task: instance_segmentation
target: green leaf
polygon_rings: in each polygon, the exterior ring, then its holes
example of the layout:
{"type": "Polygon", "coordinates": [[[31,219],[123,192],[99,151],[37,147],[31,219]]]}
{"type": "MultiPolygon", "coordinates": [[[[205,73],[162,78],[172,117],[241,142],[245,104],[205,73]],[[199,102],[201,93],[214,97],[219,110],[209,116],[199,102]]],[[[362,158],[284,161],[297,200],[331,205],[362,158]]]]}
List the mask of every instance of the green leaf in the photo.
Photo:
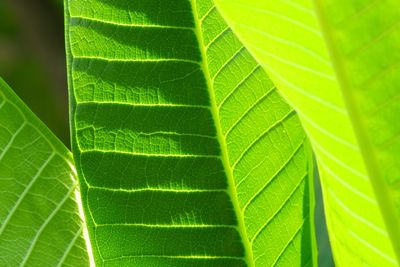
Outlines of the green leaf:
{"type": "Polygon", "coordinates": [[[209,0],[194,1],[178,0],[171,1],[143,0],[132,3],[128,1],[92,0],[87,1],[69,0],[66,4],[66,26],[73,150],[80,180],[84,208],[96,263],[100,266],[227,266],[312,265],[314,261],[312,162],[310,149],[296,114],[281,98],[264,72],[232,33],[209,0]]]}
{"type": "Polygon", "coordinates": [[[379,1],[363,0],[309,0],[293,1],[217,0],[218,6],[246,46],[262,65],[288,100],[297,110],[316,153],[321,174],[330,236],[337,266],[398,266],[400,257],[400,222],[399,218],[400,202],[399,186],[400,182],[400,124],[398,119],[400,87],[399,49],[400,45],[400,2],[396,0],[379,1]]]}
{"type": "Polygon", "coordinates": [[[24,104],[0,77],[0,186],[1,190],[0,199],[0,266],[88,266],[88,256],[82,232],[83,224],[79,215],[75,197],[77,193],[77,180],[74,173],[71,154],[62,144],[24,104]]]}

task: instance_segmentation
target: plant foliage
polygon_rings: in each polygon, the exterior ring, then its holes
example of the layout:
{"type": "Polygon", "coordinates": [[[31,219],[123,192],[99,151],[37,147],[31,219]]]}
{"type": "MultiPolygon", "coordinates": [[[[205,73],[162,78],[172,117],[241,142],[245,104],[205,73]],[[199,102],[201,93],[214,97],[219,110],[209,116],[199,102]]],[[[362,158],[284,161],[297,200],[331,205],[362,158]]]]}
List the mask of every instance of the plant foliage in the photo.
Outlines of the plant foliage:
{"type": "Polygon", "coordinates": [[[88,265],[88,257],[82,233],[84,226],[79,215],[75,196],[77,192],[77,180],[75,176],[71,153],[64,146],[24,104],[13,92],[5,82],[0,77],[0,223],[0,266],[83,266],[88,265]]]}
{"type": "Polygon", "coordinates": [[[314,257],[312,184],[311,152],[296,114],[281,98],[264,72],[239,41],[220,16],[212,2],[208,0],[193,1],[179,0],[171,1],[145,0],[132,2],[91,0],[82,5],[81,1],[69,0],[66,6],[66,25],[73,148],[81,185],[83,203],[96,262],[99,266],[133,265],[138,266],[234,266],[303,265],[312,264],[314,257]]]}
{"type": "Polygon", "coordinates": [[[329,233],[336,263],[340,266],[398,266],[400,257],[399,183],[400,173],[400,124],[398,118],[400,107],[398,98],[400,94],[399,39],[400,2],[395,0],[380,1],[316,0],[289,1],[217,0],[218,5],[237,34],[251,52],[255,56],[290,103],[296,108],[316,154],[321,175],[329,233]]]}

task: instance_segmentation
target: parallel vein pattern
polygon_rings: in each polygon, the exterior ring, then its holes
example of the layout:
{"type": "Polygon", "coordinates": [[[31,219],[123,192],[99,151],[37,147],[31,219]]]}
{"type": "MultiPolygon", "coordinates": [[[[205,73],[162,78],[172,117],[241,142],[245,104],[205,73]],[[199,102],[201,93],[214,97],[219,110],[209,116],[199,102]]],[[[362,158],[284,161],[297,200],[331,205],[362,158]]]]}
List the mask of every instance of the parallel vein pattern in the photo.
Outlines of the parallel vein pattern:
{"type": "Polygon", "coordinates": [[[207,60],[222,130],[227,146],[231,170],[233,175],[241,213],[245,221],[247,236],[253,255],[253,265],[258,266],[305,266],[313,264],[312,246],[314,241],[311,234],[312,224],[309,177],[312,177],[312,170],[309,174],[310,151],[296,114],[281,98],[263,70],[239,41],[221,17],[211,1],[197,1],[198,16],[201,23],[207,60]]]}
{"type": "Polygon", "coordinates": [[[280,98],[265,74],[231,32],[208,0],[195,1],[181,0],[167,1],[157,0],[123,1],[87,0],[83,8],[79,0],[68,0],[67,5],[67,40],[69,64],[69,78],[72,102],[73,148],[80,178],[83,202],[96,263],[100,266],[257,266],[294,264],[301,267],[312,263],[310,198],[308,178],[310,153],[304,141],[304,134],[294,113],[280,98]]]}
{"type": "Polygon", "coordinates": [[[398,97],[400,93],[398,84],[400,75],[399,60],[400,6],[397,0],[378,1],[366,0],[354,1],[312,0],[292,1],[287,0],[273,1],[232,1],[218,0],[220,7],[245,45],[249,48],[285,95],[295,106],[311,140],[316,153],[323,180],[323,188],[329,227],[336,264],[340,266],[398,266],[400,255],[399,185],[400,147],[398,115],[400,110],[398,97]]]}
{"type": "Polygon", "coordinates": [[[166,1],[105,1],[87,1],[86,9],[81,9],[78,1],[69,1],[69,38],[72,73],[73,101],[74,143],[77,163],[82,182],[82,194],[97,265],[102,266],[245,266],[245,252],[238,229],[238,221],[233,207],[211,110],[209,93],[203,71],[190,2],[181,0],[173,3],[166,1]],[[166,14],[167,10],[177,13],[173,16],[166,14]]]}
{"type": "Polygon", "coordinates": [[[75,199],[75,193],[77,189],[77,181],[75,176],[70,153],[36,117],[9,88],[0,78],[0,233],[0,266],[88,266],[88,257],[82,233],[83,226],[75,199]]]}

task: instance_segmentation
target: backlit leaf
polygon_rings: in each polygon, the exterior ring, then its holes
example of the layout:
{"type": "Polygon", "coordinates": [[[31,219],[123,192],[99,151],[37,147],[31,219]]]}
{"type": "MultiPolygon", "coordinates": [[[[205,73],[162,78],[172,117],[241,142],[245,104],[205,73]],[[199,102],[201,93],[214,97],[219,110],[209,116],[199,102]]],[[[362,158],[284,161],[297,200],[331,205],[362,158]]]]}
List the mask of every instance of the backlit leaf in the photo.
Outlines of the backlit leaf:
{"type": "Polygon", "coordinates": [[[72,155],[64,146],[24,104],[0,77],[0,222],[0,266],[88,266],[88,255],[82,233],[84,226],[79,215],[76,201],[77,183],[72,162],[72,155]]]}
{"type": "Polygon", "coordinates": [[[373,1],[369,0],[305,0],[295,1],[217,0],[218,6],[244,44],[258,60],[287,99],[296,109],[314,148],[320,169],[328,223],[328,228],[337,266],[398,266],[400,257],[400,222],[399,218],[400,202],[399,186],[400,178],[400,125],[399,121],[400,107],[400,67],[398,63],[400,59],[400,2],[396,0],[373,1]]]}
{"type": "Polygon", "coordinates": [[[86,1],[68,0],[66,7],[67,43],[73,148],[81,185],[83,203],[96,262],[100,266],[252,266],[287,265],[304,266],[313,264],[314,254],[311,151],[296,114],[281,98],[264,72],[241,44],[219,15],[212,2],[207,0],[195,1],[178,0],[170,1],[148,0],[134,1],[90,0],[86,1]]]}

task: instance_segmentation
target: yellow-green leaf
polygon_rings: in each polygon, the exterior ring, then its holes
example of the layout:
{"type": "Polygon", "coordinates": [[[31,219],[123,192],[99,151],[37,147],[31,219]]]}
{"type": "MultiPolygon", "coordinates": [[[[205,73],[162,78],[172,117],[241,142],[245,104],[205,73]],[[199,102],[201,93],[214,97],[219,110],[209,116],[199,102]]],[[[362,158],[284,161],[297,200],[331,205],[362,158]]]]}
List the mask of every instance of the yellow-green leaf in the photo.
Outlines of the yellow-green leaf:
{"type": "Polygon", "coordinates": [[[0,266],[88,266],[88,256],[86,246],[82,234],[84,226],[79,215],[76,199],[77,193],[77,182],[71,154],[64,146],[50,131],[24,104],[0,77],[0,266]]]}
{"type": "Polygon", "coordinates": [[[293,1],[285,0],[267,1],[245,0],[216,0],[218,6],[242,41],[264,68],[289,102],[293,104],[300,117],[316,153],[322,181],[329,232],[336,264],[340,266],[399,266],[400,252],[399,188],[400,176],[400,125],[399,121],[400,107],[400,64],[400,2],[396,0],[373,1],[369,0],[307,0],[293,1]]]}

